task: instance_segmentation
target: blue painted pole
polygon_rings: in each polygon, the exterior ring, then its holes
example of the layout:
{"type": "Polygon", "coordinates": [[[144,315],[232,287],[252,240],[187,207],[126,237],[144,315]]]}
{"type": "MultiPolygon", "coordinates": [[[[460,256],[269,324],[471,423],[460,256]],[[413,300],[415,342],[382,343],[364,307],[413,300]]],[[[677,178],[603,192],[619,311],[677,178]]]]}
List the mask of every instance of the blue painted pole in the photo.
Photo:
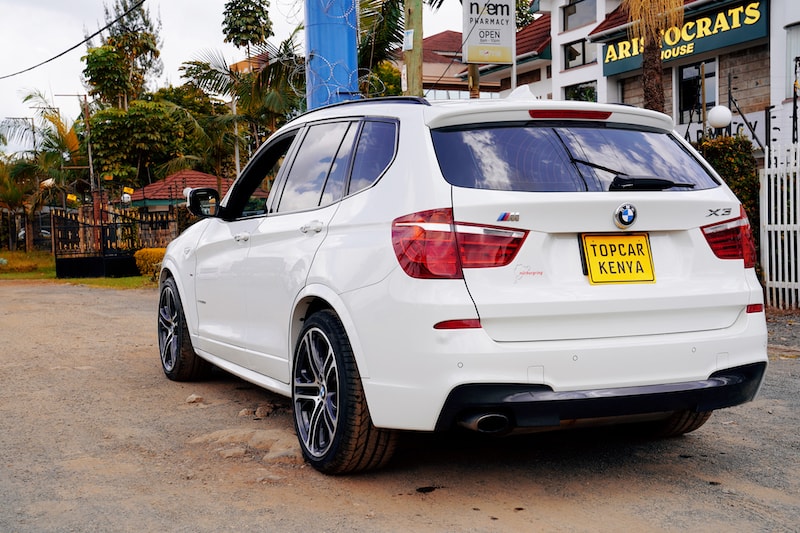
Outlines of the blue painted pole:
{"type": "Polygon", "coordinates": [[[306,82],[306,92],[307,106],[309,110],[326,105],[359,98],[358,89],[357,60],[357,0],[305,0],[306,82]]]}

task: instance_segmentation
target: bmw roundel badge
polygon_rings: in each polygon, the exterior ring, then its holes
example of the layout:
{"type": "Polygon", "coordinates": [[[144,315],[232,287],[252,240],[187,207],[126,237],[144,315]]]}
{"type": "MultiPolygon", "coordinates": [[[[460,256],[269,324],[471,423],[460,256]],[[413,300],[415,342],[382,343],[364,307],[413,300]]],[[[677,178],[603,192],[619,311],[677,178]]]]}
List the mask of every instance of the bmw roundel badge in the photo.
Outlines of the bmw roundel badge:
{"type": "Polygon", "coordinates": [[[635,222],[637,214],[636,209],[632,204],[626,203],[619,206],[614,213],[614,221],[617,226],[622,229],[625,229],[629,227],[635,222]]]}

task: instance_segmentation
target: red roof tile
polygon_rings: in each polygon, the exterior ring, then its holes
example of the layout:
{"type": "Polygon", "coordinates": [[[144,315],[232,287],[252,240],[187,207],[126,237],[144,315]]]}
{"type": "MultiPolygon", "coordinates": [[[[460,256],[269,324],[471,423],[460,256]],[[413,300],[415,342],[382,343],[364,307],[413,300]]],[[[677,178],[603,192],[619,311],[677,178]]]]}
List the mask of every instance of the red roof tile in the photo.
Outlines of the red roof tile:
{"type": "MultiPolygon", "coordinates": [[[[161,180],[146,186],[144,188],[135,190],[131,197],[131,201],[154,200],[180,200],[184,198],[183,191],[187,187],[192,188],[207,187],[218,188],[218,179],[216,176],[192,170],[182,170],[161,180]]],[[[220,178],[222,187],[220,193],[223,196],[234,181],[226,178],[220,178]]]]}
{"type": "Polygon", "coordinates": [[[450,63],[455,55],[459,62],[462,50],[462,33],[448,30],[423,39],[423,63],[450,63]]]}
{"type": "Polygon", "coordinates": [[[534,52],[541,54],[551,42],[551,30],[550,32],[551,16],[547,13],[532,22],[516,33],[516,53],[519,55],[534,52]]]}
{"type": "MultiPolygon", "coordinates": [[[[623,8],[624,4],[620,4],[616,9],[606,16],[606,18],[593,30],[588,34],[591,36],[616,28],[620,28],[628,23],[628,10],[623,8]]],[[[684,0],[684,6],[692,3],[698,0],[684,0]]]]}
{"type": "MultiPolygon", "coordinates": [[[[461,61],[462,43],[462,33],[448,30],[423,39],[423,63],[448,63],[452,61],[455,54],[457,61],[461,61]]],[[[551,43],[550,26],[551,15],[547,13],[537,19],[523,29],[516,33],[517,55],[532,52],[541,53],[551,43]]]]}

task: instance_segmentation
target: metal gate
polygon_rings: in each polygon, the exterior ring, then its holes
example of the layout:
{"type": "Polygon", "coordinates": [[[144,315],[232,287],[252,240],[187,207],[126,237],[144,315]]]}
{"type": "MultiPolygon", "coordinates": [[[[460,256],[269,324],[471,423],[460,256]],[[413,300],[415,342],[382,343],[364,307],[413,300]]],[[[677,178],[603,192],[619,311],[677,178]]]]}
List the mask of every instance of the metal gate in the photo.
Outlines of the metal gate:
{"type": "Polygon", "coordinates": [[[134,258],[134,253],[141,248],[150,247],[164,247],[178,234],[177,221],[168,213],[140,214],[133,212],[122,212],[102,211],[95,218],[91,211],[85,212],[54,210],[52,214],[52,234],[57,278],[103,277],[119,277],[139,275],[134,258]]]}

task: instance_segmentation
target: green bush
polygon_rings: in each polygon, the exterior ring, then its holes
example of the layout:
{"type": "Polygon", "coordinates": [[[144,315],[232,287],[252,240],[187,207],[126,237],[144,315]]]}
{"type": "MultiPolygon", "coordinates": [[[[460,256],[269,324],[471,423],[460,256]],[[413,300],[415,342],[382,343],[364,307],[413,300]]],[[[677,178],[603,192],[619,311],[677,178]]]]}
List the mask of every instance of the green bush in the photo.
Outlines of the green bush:
{"type": "Polygon", "coordinates": [[[157,278],[160,268],[161,263],[165,254],[166,248],[143,248],[134,253],[134,257],[137,267],[141,275],[148,276],[153,280],[157,278]]]}
{"type": "Polygon", "coordinates": [[[754,155],[752,142],[744,136],[730,137],[726,135],[714,138],[706,138],[700,141],[696,147],[702,153],[705,158],[720,175],[741,201],[749,218],[754,235],[758,238],[759,224],[759,192],[760,188],[757,163],[754,155]]]}

